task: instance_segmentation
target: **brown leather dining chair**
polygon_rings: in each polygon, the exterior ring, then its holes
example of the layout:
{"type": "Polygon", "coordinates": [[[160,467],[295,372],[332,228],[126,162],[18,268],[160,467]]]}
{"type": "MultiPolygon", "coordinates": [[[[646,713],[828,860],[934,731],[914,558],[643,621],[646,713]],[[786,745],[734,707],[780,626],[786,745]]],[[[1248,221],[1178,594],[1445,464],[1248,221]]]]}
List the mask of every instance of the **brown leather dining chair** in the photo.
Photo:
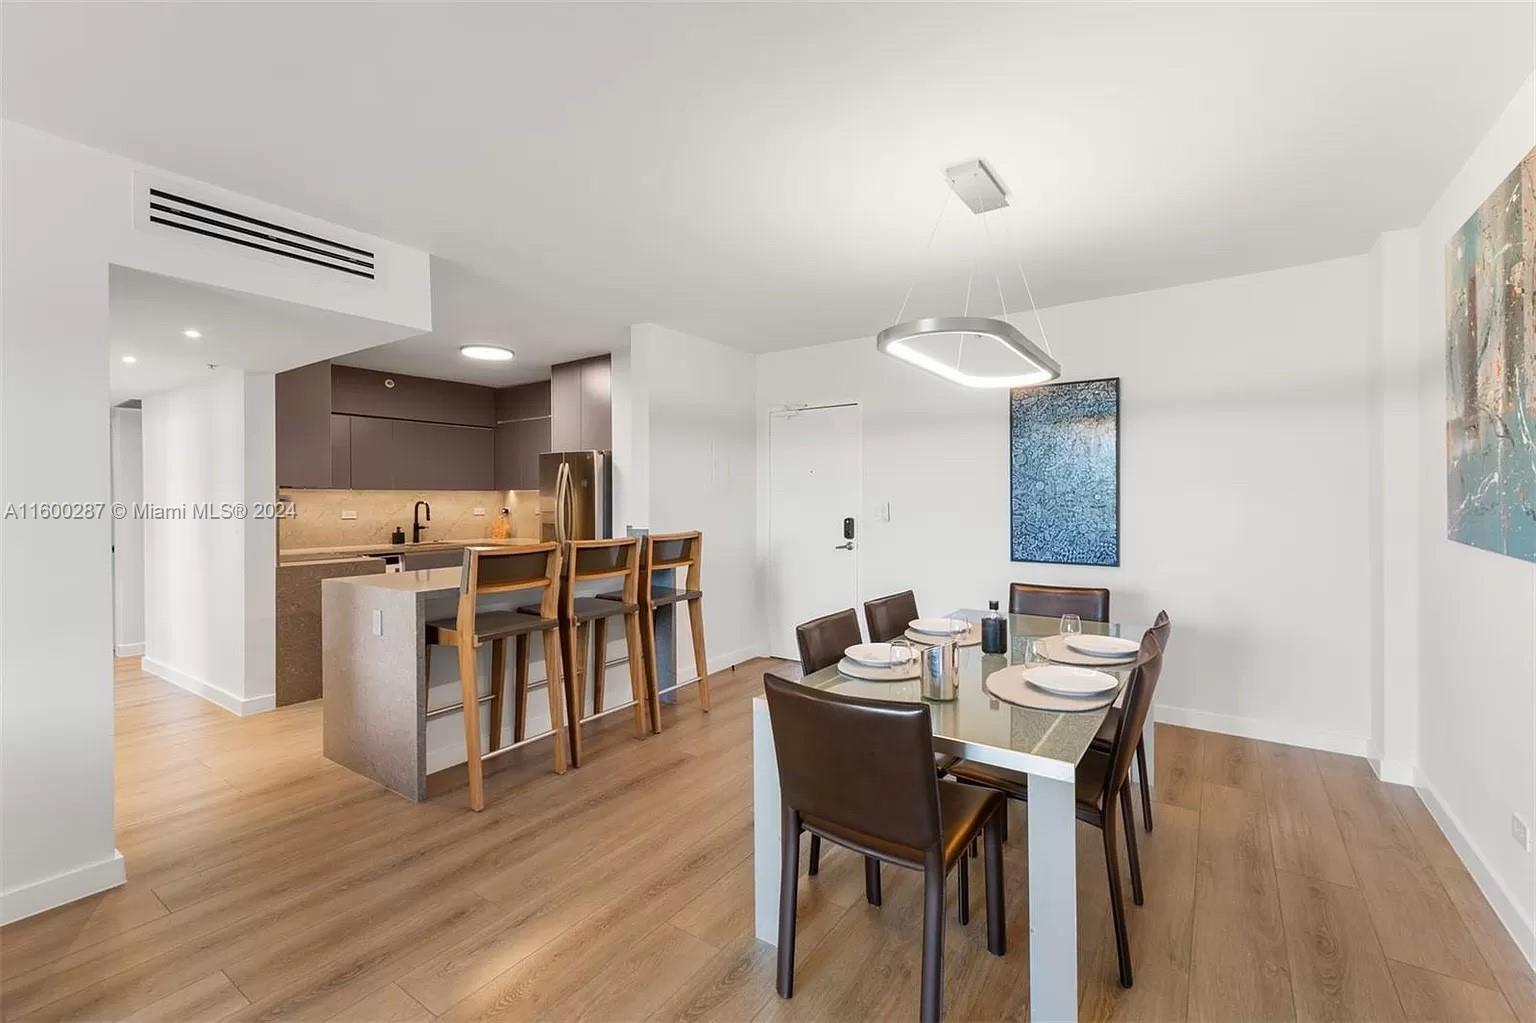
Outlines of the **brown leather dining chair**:
{"type": "MultiPolygon", "coordinates": [[[[1105,588],[1036,585],[1016,582],[1010,586],[1010,611],[1015,614],[1055,617],[1071,613],[1086,621],[1109,623],[1110,591],[1105,588]]],[[[1153,828],[1152,805],[1148,780],[1144,743],[1139,743],[1136,752],[1144,826],[1149,833],[1153,828]]],[[[1109,749],[1120,726],[1121,710],[1112,706],[1093,742],[1101,749],[1109,749]]]]}
{"type": "Polygon", "coordinates": [[[919,617],[914,592],[909,590],[868,601],[864,604],[865,620],[870,642],[886,642],[904,635],[911,621],[919,617]]]}
{"type": "MultiPolygon", "coordinates": [[[[946,876],[956,865],[964,872],[966,847],[984,833],[988,951],[1001,957],[1007,951],[1000,819],[1007,809],[1002,792],[938,781],[932,769],[932,727],[927,705],[841,696],[769,677],[765,689],[781,785],[783,816],[777,990],[784,999],[793,995],[800,834],[804,831],[881,861],[920,871],[925,875],[920,1017],[926,1023],[939,1020],[943,993],[943,943],[946,876]]],[[[968,922],[967,893],[962,884],[961,923],[968,922]]]]}
{"type": "Polygon", "coordinates": [[[426,644],[457,647],[466,745],[469,804],[474,811],[483,810],[484,800],[477,669],[479,646],[491,644],[489,727],[487,736],[488,756],[495,756],[501,749],[507,641],[515,638],[520,656],[519,682],[514,710],[514,741],[522,741],[525,717],[527,639],[536,632],[543,637],[555,773],[566,772],[567,747],[562,715],[564,693],[556,608],[561,561],[560,547],[556,542],[504,547],[467,547],[464,551],[457,616],[426,623],[426,644]],[[542,600],[525,611],[479,609],[480,596],[521,591],[542,587],[542,600]]]}
{"type": "MultiPolygon", "coordinates": [[[[1136,664],[1127,680],[1121,726],[1109,750],[1091,746],[1078,766],[1076,780],[1076,819],[1102,830],[1110,902],[1115,931],[1120,984],[1131,988],[1133,979],[1116,838],[1117,825],[1112,804],[1120,802],[1120,827],[1124,828],[1134,903],[1142,905],[1144,897],[1129,789],[1129,769],[1149,711],[1162,665],[1162,651],[1157,630],[1148,628],[1142,639],[1136,664]]],[[[959,782],[995,789],[1016,800],[1028,801],[1027,775],[963,761],[950,770],[959,782]]],[[[1165,612],[1158,619],[1166,624],[1165,612]]]]}

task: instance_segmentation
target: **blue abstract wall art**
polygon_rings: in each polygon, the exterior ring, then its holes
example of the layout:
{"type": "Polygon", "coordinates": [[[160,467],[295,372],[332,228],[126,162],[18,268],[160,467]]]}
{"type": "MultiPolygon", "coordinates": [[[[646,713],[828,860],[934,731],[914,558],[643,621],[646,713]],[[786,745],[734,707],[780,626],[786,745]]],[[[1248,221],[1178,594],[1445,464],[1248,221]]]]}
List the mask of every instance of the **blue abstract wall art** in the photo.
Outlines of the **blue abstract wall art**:
{"type": "Polygon", "coordinates": [[[1448,536],[1451,540],[1536,563],[1536,281],[1536,150],[1532,150],[1451,238],[1447,246],[1446,340],[1448,536]]]}
{"type": "Polygon", "coordinates": [[[1109,378],[1013,389],[1010,396],[1011,554],[1012,561],[1111,566],[1119,565],[1119,378],[1109,378]]]}

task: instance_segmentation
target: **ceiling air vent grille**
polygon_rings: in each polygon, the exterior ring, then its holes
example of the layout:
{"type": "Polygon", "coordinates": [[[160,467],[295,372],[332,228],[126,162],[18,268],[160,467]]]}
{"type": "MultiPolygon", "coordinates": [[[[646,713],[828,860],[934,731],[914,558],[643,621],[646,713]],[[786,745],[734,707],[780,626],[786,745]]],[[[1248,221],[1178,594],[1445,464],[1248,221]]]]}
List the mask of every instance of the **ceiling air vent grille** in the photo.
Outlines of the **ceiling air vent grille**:
{"type": "Polygon", "coordinates": [[[151,185],[147,190],[147,202],[143,212],[150,223],[369,280],[376,278],[375,252],[238,212],[151,185]]]}

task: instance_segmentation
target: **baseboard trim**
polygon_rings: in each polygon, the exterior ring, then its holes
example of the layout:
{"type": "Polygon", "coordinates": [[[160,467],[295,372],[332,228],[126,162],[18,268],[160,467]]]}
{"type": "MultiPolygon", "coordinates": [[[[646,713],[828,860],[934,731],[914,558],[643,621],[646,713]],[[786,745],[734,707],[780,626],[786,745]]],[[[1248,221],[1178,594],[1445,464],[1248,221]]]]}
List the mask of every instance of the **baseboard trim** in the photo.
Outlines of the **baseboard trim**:
{"type": "Polygon", "coordinates": [[[1406,785],[1417,788],[1422,786],[1422,779],[1415,765],[1407,762],[1387,759],[1369,758],[1369,762],[1378,779],[1386,783],[1406,785]]]}
{"type": "Polygon", "coordinates": [[[1356,756],[1365,756],[1369,748],[1368,737],[1314,730],[1283,723],[1157,704],[1153,716],[1158,722],[1249,738],[1356,756]]]}
{"type": "Polygon", "coordinates": [[[250,698],[241,698],[219,687],[146,656],[142,660],[143,670],[239,716],[247,716],[275,709],[275,694],[250,698]]]}
{"type": "Polygon", "coordinates": [[[114,848],[112,857],[0,893],[0,925],[14,922],[123,884],[126,877],[124,857],[114,848]]]}
{"type": "Polygon", "coordinates": [[[117,644],[114,648],[114,655],[117,657],[127,657],[144,655],[145,645],[143,641],[135,643],[117,644]]]}
{"type": "Polygon", "coordinates": [[[1423,779],[1423,783],[1416,787],[1425,806],[1455,851],[1528,962],[1536,969],[1536,924],[1525,916],[1518,903],[1489,868],[1479,849],[1455,815],[1446,805],[1429,779],[1423,779]]]}

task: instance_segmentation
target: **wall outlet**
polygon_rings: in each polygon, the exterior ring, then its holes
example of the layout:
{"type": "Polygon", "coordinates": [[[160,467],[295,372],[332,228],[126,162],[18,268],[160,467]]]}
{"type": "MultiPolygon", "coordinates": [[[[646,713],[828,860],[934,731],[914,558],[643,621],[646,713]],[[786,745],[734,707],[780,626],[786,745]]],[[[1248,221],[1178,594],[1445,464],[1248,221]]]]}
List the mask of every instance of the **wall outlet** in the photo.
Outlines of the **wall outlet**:
{"type": "Polygon", "coordinates": [[[476,516],[483,517],[486,513],[484,507],[477,507],[473,509],[473,515],[476,516]]]}
{"type": "Polygon", "coordinates": [[[1511,816],[1511,832],[1512,836],[1525,852],[1530,853],[1532,850],[1529,825],[1517,813],[1511,816]]]}
{"type": "Polygon", "coordinates": [[[372,611],[372,633],[376,636],[383,636],[383,617],[381,609],[376,609],[372,611]]]}
{"type": "Polygon", "coordinates": [[[341,520],[356,520],[358,516],[356,510],[343,510],[341,513],[341,520]]]}

